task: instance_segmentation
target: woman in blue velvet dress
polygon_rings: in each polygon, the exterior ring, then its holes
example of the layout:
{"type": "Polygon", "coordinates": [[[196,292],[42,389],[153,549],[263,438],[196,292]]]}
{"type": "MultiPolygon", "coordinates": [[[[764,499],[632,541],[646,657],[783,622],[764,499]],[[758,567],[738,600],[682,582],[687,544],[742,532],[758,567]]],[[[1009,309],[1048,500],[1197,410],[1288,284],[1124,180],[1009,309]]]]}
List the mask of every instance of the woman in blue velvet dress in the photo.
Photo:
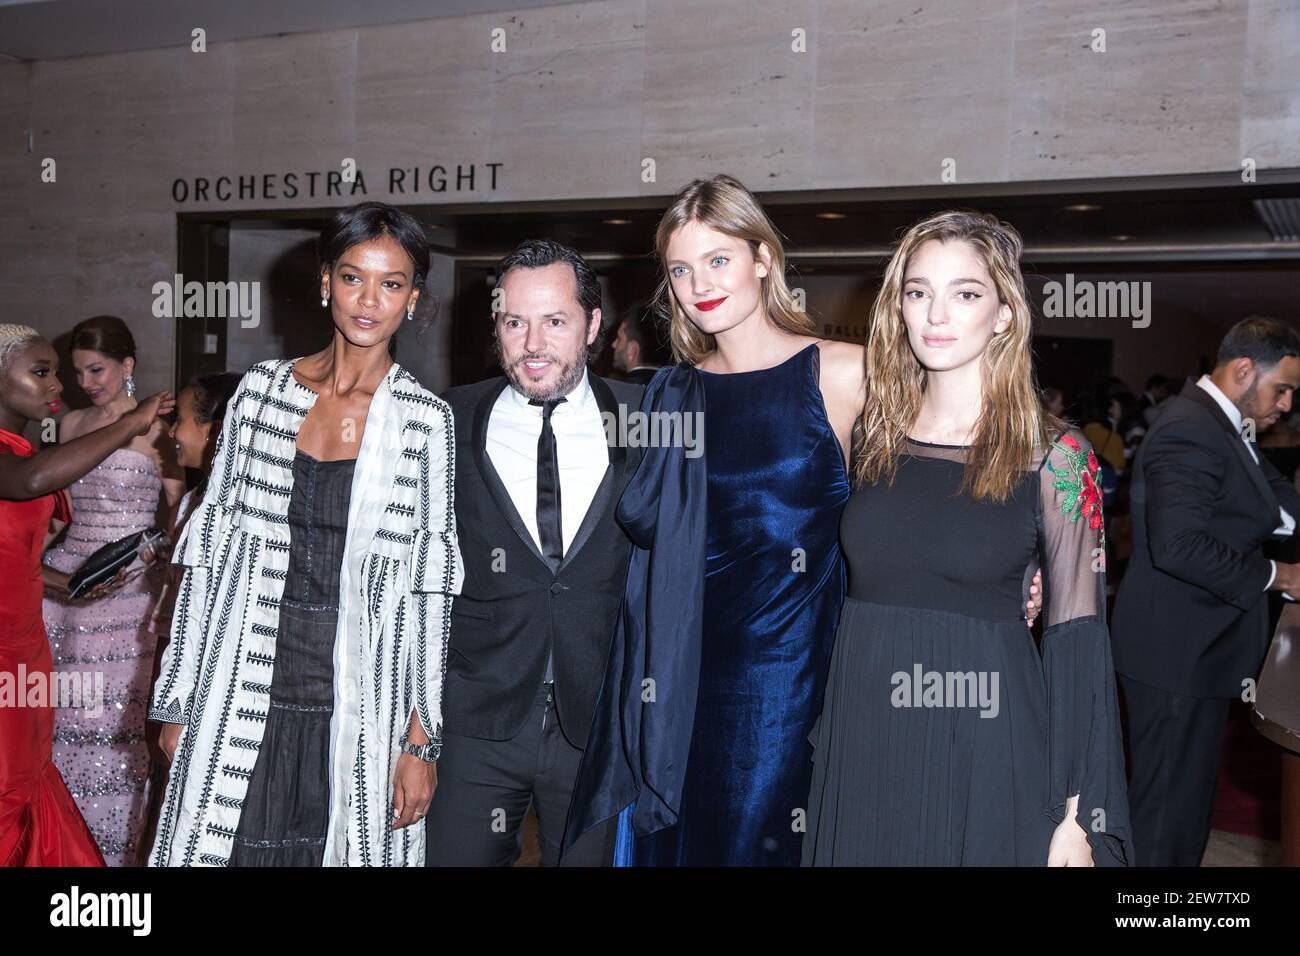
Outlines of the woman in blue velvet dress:
{"type": "Polygon", "coordinates": [[[720,176],[691,183],[675,199],[659,225],[655,243],[666,272],[660,289],[679,365],[661,370],[647,390],[643,410],[704,415],[703,456],[689,458],[679,449],[647,449],[648,459],[619,505],[619,519],[636,542],[624,615],[577,790],[569,827],[579,831],[621,810],[618,862],[627,865],[798,865],[812,764],[808,735],[819,714],[845,582],[837,525],[850,490],[845,454],[853,421],[862,408],[862,348],[818,339],[784,281],[784,252],[776,230],[753,196],[736,180],[720,176]]]}
{"type": "Polygon", "coordinates": [[[838,544],[838,521],[849,492],[848,474],[818,386],[821,348],[813,342],[772,367],[729,373],[702,371],[704,388],[707,484],[707,550],[699,683],[682,801],[676,825],[636,839],[627,863],[638,865],[798,865],[811,768],[808,735],[820,711],[835,631],[843,599],[845,574],[838,544]]]}

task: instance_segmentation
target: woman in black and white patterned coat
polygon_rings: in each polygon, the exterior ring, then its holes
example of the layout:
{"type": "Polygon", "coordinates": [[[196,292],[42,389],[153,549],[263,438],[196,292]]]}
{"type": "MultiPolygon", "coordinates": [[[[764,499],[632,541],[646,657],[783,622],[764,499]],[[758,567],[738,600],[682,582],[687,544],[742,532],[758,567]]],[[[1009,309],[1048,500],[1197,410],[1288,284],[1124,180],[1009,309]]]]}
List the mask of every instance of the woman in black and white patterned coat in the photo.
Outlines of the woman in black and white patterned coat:
{"type": "Polygon", "coordinates": [[[173,759],[150,865],[422,865],[425,853],[422,819],[433,796],[441,737],[441,699],[452,601],[463,575],[455,534],[453,424],[448,408],[391,359],[389,344],[403,317],[412,318],[429,258],[422,229],[413,218],[386,204],[366,203],[340,211],[321,233],[321,300],[333,319],[334,337],[327,349],[302,359],[264,362],[249,369],[227,411],[207,490],[178,543],[175,560],[186,568],[149,716],[164,723],[162,747],[173,759]]]}

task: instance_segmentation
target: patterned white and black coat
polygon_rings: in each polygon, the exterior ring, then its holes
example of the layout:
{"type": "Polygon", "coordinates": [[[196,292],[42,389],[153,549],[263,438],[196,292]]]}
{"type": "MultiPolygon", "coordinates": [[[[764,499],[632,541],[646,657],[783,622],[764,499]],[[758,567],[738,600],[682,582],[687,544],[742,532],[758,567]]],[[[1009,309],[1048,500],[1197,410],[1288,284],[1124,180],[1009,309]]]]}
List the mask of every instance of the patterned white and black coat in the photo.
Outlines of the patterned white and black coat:
{"type": "MultiPolygon", "coordinates": [[[[449,408],[395,363],[372,399],[354,472],[334,652],[334,708],[330,730],[330,807],[324,865],[422,865],[424,856],[424,826],[391,829],[392,781],[403,735],[413,712],[432,741],[441,744],[443,686],[452,602],[464,575],[456,538],[453,423],[449,408]]],[[[227,411],[206,492],[177,543],[174,561],[186,567],[149,718],[182,725],[150,862],[151,866],[226,866],[267,717],[278,620],[290,549],[287,518],[297,431],[317,395],[292,377],[292,360],[264,362],[248,370],[227,411]]]]}

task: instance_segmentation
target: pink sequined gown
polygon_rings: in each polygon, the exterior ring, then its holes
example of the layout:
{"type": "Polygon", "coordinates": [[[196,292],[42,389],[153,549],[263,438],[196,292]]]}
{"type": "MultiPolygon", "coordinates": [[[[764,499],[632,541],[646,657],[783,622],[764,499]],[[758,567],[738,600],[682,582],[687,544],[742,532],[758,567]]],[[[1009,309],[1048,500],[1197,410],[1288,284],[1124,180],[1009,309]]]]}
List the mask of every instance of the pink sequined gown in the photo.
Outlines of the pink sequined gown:
{"type": "MultiPolygon", "coordinates": [[[[90,602],[68,603],[45,592],[44,617],[57,672],[103,673],[103,710],[60,708],[55,712],[54,759],[110,867],[142,864],[148,848],[138,846],[146,815],[150,759],[144,736],[147,707],[157,638],[149,622],[163,580],[157,571],[138,576],[109,597],[90,602]]],[[[61,572],[71,572],[102,545],[156,524],[162,484],[153,458],[133,449],[120,449],[70,487],[73,521],[61,541],[46,552],[43,562],[61,572]]]]}

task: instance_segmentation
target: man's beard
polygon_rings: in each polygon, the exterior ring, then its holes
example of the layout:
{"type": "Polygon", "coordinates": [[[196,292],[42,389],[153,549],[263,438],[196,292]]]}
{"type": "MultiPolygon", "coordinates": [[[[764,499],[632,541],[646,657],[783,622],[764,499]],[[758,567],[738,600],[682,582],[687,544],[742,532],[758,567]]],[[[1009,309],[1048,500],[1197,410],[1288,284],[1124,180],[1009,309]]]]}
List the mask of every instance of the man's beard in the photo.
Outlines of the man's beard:
{"type": "Polygon", "coordinates": [[[508,366],[499,339],[494,335],[494,349],[497,360],[512,387],[530,400],[551,401],[564,397],[576,387],[585,370],[589,356],[590,347],[584,339],[581,351],[574,361],[566,362],[553,352],[544,352],[524,355],[508,366]],[[519,369],[525,361],[550,360],[559,370],[560,376],[556,386],[541,393],[532,392],[519,369]]]}
{"type": "Polygon", "coordinates": [[[1258,425],[1262,425],[1264,419],[1268,417],[1268,413],[1262,416],[1256,416],[1254,409],[1258,392],[1259,376],[1257,372],[1253,377],[1249,386],[1235,404],[1242,415],[1243,421],[1248,420],[1255,421],[1258,425]]]}

